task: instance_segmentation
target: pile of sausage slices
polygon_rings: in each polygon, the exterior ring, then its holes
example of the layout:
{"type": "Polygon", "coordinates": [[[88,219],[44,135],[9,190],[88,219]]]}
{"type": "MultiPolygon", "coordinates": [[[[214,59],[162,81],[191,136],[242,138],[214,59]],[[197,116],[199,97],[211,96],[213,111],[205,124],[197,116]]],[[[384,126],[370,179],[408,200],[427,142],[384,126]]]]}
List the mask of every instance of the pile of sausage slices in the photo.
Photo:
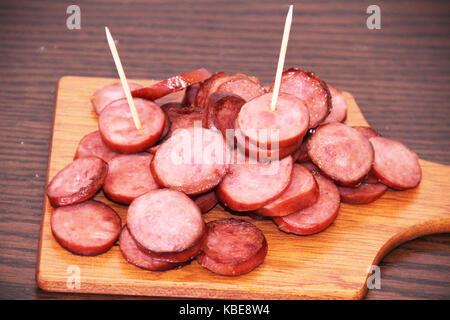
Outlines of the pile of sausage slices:
{"type": "Polygon", "coordinates": [[[264,233],[253,224],[235,217],[245,213],[256,219],[272,219],[281,231],[301,235],[309,235],[322,231],[332,223],[338,214],[340,203],[365,204],[378,199],[389,187],[399,190],[417,187],[421,179],[421,168],[416,155],[400,142],[385,138],[369,127],[352,127],[345,124],[347,105],[342,93],[313,74],[296,68],[291,68],[283,73],[275,110],[271,109],[272,89],[266,90],[256,78],[241,74],[229,75],[223,72],[211,74],[204,68],[176,76],[148,87],[129,83],[142,128],[137,130],[121,84],[110,85],[96,91],[90,100],[98,116],[98,130],[87,135],[80,140],[73,162],[61,170],[48,184],[47,195],[52,206],[51,226],[55,239],[66,249],[78,255],[97,255],[109,250],[118,239],[123,256],[129,262],[143,269],[158,271],[179,267],[195,259],[206,269],[221,275],[241,275],[252,270],[264,261],[268,248],[264,233]],[[106,204],[90,199],[102,188],[106,196],[114,202],[129,205],[124,226],[116,212],[106,204]],[[212,209],[219,201],[234,217],[205,223],[202,215],[212,209]],[[185,89],[183,101],[159,105],[154,101],[173,92],[185,89]]]}

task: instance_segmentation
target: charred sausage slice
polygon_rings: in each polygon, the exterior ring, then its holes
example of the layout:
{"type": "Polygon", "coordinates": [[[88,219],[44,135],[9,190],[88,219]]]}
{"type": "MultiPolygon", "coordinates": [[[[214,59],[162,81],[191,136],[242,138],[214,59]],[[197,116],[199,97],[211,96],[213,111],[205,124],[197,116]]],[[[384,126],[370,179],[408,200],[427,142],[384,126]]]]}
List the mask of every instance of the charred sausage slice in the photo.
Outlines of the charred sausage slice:
{"type": "Polygon", "coordinates": [[[207,224],[207,238],[203,250],[197,258],[200,264],[207,269],[215,273],[223,275],[232,276],[242,275],[251,271],[263,262],[267,253],[267,242],[261,230],[252,224],[243,220],[231,219],[220,220],[212,221],[207,224]]]}

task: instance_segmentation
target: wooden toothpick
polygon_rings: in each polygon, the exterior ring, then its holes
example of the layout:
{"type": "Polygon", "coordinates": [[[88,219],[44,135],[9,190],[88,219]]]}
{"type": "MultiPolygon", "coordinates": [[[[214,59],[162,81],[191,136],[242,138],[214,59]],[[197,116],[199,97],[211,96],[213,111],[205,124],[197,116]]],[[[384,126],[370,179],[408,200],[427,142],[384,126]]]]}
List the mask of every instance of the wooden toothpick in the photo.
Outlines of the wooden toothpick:
{"type": "Polygon", "coordinates": [[[141,123],[137,112],[134,103],[128,84],[118,53],[116,48],[115,43],[107,26],[105,28],[107,40],[114,60],[121,82],[130,108],[130,110],[136,127],[139,131],[141,128],[141,123]]]}
{"type": "Polygon", "coordinates": [[[290,31],[292,20],[293,9],[293,5],[290,5],[288,13],[286,19],[284,29],[279,57],[274,86],[272,97],[271,106],[271,110],[274,111],[276,110],[276,105],[279,93],[281,78],[282,73],[283,69],[286,52],[290,31]]]}

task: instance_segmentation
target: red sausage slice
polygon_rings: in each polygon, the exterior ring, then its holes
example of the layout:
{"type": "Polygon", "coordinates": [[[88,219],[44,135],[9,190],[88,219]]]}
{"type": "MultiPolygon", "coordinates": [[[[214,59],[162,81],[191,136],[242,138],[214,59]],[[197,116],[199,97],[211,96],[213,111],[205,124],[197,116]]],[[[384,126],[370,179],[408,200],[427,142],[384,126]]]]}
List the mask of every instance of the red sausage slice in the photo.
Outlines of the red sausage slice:
{"type": "Polygon", "coordinates": [[[103,141],[99,132],[100,131],[94,131],[87,135],[82,138],[79,143],[76,152],[74,159],[82,158],[87,157],[92,157],[92,156],[100,158],[104,161],[107,162],[118,154],[110,149],[103,141]]]}
{"type": "Polygon", "coordinates": [[[268,93],[255,98],[247,103],[242,107],[237,119],[238,123],[238,127],[242,132],[242,134],[255,144],[261,143],[262,134],[265,134],[267,147],[278,144],[275,148],[281,148],[297,144],[302,140],[308,128],[309,119],[308,110],[304,103],[292,95],[281,93],[279,94],[275,111],[271,111],[270,106],[272,98],[272,93],[268,93]],[[278,135],[278,139],[274,138],[271,134],[273,129],[278,135]]]}
{"type": "Polygon", "coordinates": [[[121,229],[121,219],[113,209],[100,202],[91,200],[85,202],[68,206],[56,208],[53,212],[51,218],[51,228],[56,240],[66,249],[75,254],[92,256],[100,254],[110,249],[116,241],[119,236],[121,229]]]}
{"type": "Polygon", "coordinates": [[[197,93],[197,95],[195,101],[195,106],[201,109],[205,109],[206,107],[211,93],[216,90],[217,86],[224,82],[223,81],[227,80],[221,78],[227,78],[229,77],[226,73],[222,72],[216,72],[210,77],[201,83],[200,87],[197,93]],[[212,86],[214,88],[211,90],[212,86]]]}
{"type": "Polygon", "coordinates": [[[238,96],[242,98],[243,100],[248,101],[256,97],[266,93],[265,88],[245,75],[238,75],[233,78],[223,83],[218,87],[217,91],[228,92],[238,96]]]}
{"type": "Polygon", "coordinates": [[[179,191],[168,189],[161,189],[151,191],[135,199],[128,208],[127,219],[127,225],[130,232],[140,248],[155,253],[179,253],[196,245],[203,235],[204,229],[204,224],[201,213],[197,205],[187,196],[179,191]]]}
{"type": "Polygon", "coordinates": [[[202,213],[206,213],[216,206],[215,205],[219,202],[218,201],[217,197],[214,191],[209,191],[209,192],[199,195],[194,198],[194,201],[200,209],[202,213]]]}
{"type": "MultiPolygon", "coordinates": [[[[116,84],[109,85],[97,90],[91,98],[91,103],[96,113],[100,114],[107,105],[114,101],[119,100],[125,98],[125,93],[121,83],[114,83],[116,84]]],[[[143,87],[139,84],[133,83],[128,83],[130,90],[135,90],[143,87]]]]}
{"type": "Polygon", "coordinates": [[[182,251],[178,252],[170,252],[156,253],[152,251],[147,250],[141,247],[140,249],[146,254],[153,258],[168,262],[175,263],[181,263],[186,262],[193,259],[200,253],[203,246],[206,240],[206,227],[200,239],[192,246],[182,251]]]}
{"type": "Polygon", "coordinates": [[[264,163],[258,162],[255,160],[251,160],[243,155],[239,151],[235,151],[235,161],[230,167],[230,171],[216,189],[216,194],[219,200],[227,207],[236,211],[250,211],[257,210],[278,197],[288,186],[291,180],[292,169],[293,165],[292,158],[289,156],[279,161],[275,161],[264,163]]]}
{"type": "Polygon", "coordinates": [[[420,183],[422,174],[417,155],[402,143],[397,141],[381,137],[372,137],[370,141],[375,151],[375,159],[372,171],[381,182],[386,185],[395,189],[402,190],[416,187],[420,183]]]}
{"type": "Polygon", "coordinates": [[[239,150],[247,156],[261,161],[270,160],[277,160],[282,159],[295,152],[299,147],[300,142],[296,144],[289,146],[277,149],[267,148],[266,145],[261,144],[261,147],[259,147],[247,139],[243,136],[241,130],[237,129],[233,132],[235,133],[236,143],[239,150]]]}
{"type": "Polygon", "coordinates": [[[174,268],[180,265],[179,263],[173,263],[157,259],[154,258],[140,250],[132,237],[129,232],[127,227],[124,226],[120,235],[119,242],[120,246],[120,250],[124,258],[130,263],[136,266],[146,270],[155,271],[162,271],[174,268]]]}
{"type": "Polygon", "coordinates": [[[291,182],[288,187],[278,198],[256,211],[256,213],[265,216],[285,216],[313,205],[317,200],[319,196],[319,189],[315,180],[315,179],[309,170],[299,164],[294,164],[293,169],[291,182]]]}
{"type": "Polygon", "coordinates": [[[208,129],[200,128],[187,128],[176,132],[158,148],[151,164],[151,169],[154,177],[158,184],[166,187],[178,190],[190,195],[194,195],[204,193],[210,190],[220,183],[228,170],[230,157],[228,148],[221,134],[208,129]]]}
{"type": "Polygon", "coordinates": [[[99,117],[99,128],[103,141],[112,149],[121,153],[135,153],[144,151],[157,142],[162,134],[166,122],[164,113],[159,106],[152,102],[138,98],[134,98],[135,107],[139,116],[142,128],[137,130],[134,123],[128,103],[126,99],[119,100],[112,103],[105,108],[99,117]]]}
{"type": "Polygon", "coordinates": [[[307,143],[308,154],[314,164],[318,166],[323,173],[343,186],[353,186],[363,179],[371,169],[374,157],[374,151],[368,139],[355,129],[340,123],[335,122],[320,126],[316,131],[309,139],[307,143]]]}
{"type": "Polygon", "coordinates": [[[251,271],[263,262],[267,253],[267,242],[262,231],[252,224],[243,220],[231,219],[225,219],[208,222],[207,226],[208,234],[207,239],[202,251],[197,258],[198,262],[207,269],[215,273],[223,275],[232,276],[242,275],[251,271]]]}
{"type": "MultiPolygon", "coordinates": [[[[331,97],[326,83],[313,74],[299,69],[292,68],[283,72],[280,87],[280,92],[288,93],[293,95],[305,102],[309,112],[309,128],[317,127],[327,116],[331,109],[331,97]]],[[[273,84],[271,90],[273,89],[273,84]]]]}
{"type": "Polygon", "coordinates": [[[238,96],[225,92],[216,92],[210,96],[209,103],[208,114],[205,114],[204,119],[205,126],[211,128],[215,128],[222,132],[222,136],[226,137],[227,131],[228,130],[234,129],[236,120],[241,109],[245,102],[246,101],[238,96]]]}
{"type": "Polygon", "coordinates": [[[343,122],[346,120],[347,114],[347,106],[344,97],[339,89],[335,88],[328,84],[328,88],[331,95],[332,107],[330,112],[328,115],[322,123],[323,124],[334,122],[343,122]]]}
{"type": "Polygon", "coordinates": [[[108,162],[109,169],[103,186],[103,190],[106,196],[112,200],[124,204],[128,204],[137,197],[155,189],[159,188],[152,175],[150,169],[150,165],[153,155],[146,153],[140,153],[142,154],[119,155],[108,162]]]}
{"type": "Polygon", "coordinates": [[[372,138],[373,137],[381,136],[379,133],[370,127],[364,126],[353,126],[353,128],[360,132],[362,134],[368,139],[372,138]]]}
{"type": "Polygon", "coordinates": [[[134,97],[142,98],[150,100],[155,100],[160,98],[173,92],[181,90],[189,86],[202,81],[209,78],[211,75],[209,71],[203,68],[183,74],[172,77],[168,79],[147,87],[135,90],[131,92],[134,97]]]}
{"type": "Polygon", "coordinates": [[[185,94],[181,103],[181,104],[184,108],[188,108],[191,109],[195,107],[195,101],[199,90],[201,86],[201,83],[198,83],[191,85],[186,88],[185,94]]]}
{"type": "Polygon", "coordinates": [[[339,190],[333,182],[319,174],[314,175],[319,187],[319,197],[316,203],[309,207],[286,216],[280,217],[273,217],[274,221],[282,231],[299,235],[307,235],[317,233],[328,227],[335,219],[338,213],[340,204],[340,199],[339,190]]]}
{"type": "Polygon", "coordinates": [[[387,190],[387,186],[381,183],[372,183],[364,182],[354,188],[350,187],[344,187],[338,186],[342,202],[346,203],[355,204],[367,204],[372,202],[376,200],[382,196],[385,192],[387,190]]]}
{"type": "Polygon", "coordinates": [[[94,196],[95,194],[102,186],[108,171],[108,164],[101,159],[94,157],[88,157],[75,160],[60,171],[55,176],[47,187],[47,195],[51,204],[54,207],[70,205],[84,201],[94,196]]]}

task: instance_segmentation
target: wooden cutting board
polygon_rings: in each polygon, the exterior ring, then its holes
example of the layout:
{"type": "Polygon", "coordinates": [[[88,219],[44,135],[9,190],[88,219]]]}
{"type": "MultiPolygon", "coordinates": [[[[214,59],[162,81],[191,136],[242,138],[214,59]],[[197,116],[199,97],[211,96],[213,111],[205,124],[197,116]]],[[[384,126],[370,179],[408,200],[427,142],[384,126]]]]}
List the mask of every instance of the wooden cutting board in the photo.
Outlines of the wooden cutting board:
{"type": "MultiPolygon", "coordinates": [[[[380,199],[370,205],[353,205],[341,204],[339,215],[333,224],[323,232],[310,236],[295,236],[280,231],[272,221],[257,221],[247,217],[241,217],[255,224],[262,229],[267,239],[269,248],[265,262],[249,274],[236,277],[227,277],[214,274],[203,268],[195,261],[180,269],[163,272],[153,272],[142,270],[126,262],[121,255],[117,244],[107,253],[94,257],[82,257],[66,252],[53,238],[50,226],[51,207],[46,197],[44,203],[36,277],[39,287],[48,291],[176,297],[243,299],[362,299],[367,291],[366,283],[370,266],[375,265],[393,248],[410,239],[428,234],[450,231],[450,167],[428,161],[420,160],[424,176],[421,183],[416,189],[401,192],[390,190],[380,199]],[[79,275],[79,287],[70,284],[79,275]]],[[[85,135],[97,129],[97,116],[92,110],[89,98],[96,89],[117,81],[113,79],[68,76],[60,79],[57,90],[52,141],[49,156],[48,181],[61,169],[71,162],[79,140],[85,135]]],[[[349,93],[344,93],[349,109],[347,123],[351,125],[368,125],[353,98],[349,93]]],[[[206,221],[233,216],[218,206],[204,216],[206,221]]],[[[126,222],[126,207],[109,202],[101,192],[95,198],[112,206],[122,216],[122,223],[126,222]]],[[[181,99],[182,93],[163,98],[165,101],[181,99]]],[[[135,81],[145,85],[152,84],[151,80],[135,81]]],[[[388,117],[385,121],[394,121],[388,117]]]]}

